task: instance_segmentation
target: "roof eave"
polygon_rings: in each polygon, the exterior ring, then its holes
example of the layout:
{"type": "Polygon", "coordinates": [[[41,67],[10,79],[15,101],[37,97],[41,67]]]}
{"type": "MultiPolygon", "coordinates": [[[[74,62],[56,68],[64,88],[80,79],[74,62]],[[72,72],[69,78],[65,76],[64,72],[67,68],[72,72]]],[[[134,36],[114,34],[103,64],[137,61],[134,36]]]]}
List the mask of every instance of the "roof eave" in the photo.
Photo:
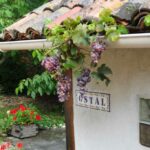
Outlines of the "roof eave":
{"type": "Polygon", "coordinates": [[[51,46],[51,42],[47,41],[47,39],[41,39],[37,40],[26,40],[18,41],[14,41],[0,42],[0,50],[4,52],[5,51],[20,50],[27,50],[42,49],[47,48],[51,46]]]}
{"type": "MultiPolygon", "coordinates": [[[[134,48],[132,49],[139,48],[150,48],[150,33],[145,33],[141,34],[131,34],[121,35],[118,41],[114,42],[111,42],[107,40],[105,40],[108,47],[108,49],[117,48],[115,49],[122,48],[134,48]]],[[[40,39],[38,40],[28,40],[16,41],[0,42],[0,50],[3,51],[20,50],[30,50],[39,49],[50,48],[51,46],[51,42],[46,39],[40,39]]],[[[103,39],[105,38],[101,36],[100,38],[103,39]]]]}

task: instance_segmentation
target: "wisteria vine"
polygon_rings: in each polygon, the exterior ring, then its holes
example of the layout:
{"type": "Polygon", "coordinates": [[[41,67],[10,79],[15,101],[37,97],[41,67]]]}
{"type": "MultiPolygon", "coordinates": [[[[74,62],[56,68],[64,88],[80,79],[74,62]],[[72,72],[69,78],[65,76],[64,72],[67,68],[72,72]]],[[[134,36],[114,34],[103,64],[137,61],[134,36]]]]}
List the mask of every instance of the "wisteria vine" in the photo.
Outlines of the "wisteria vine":
{"type": "Polygon", "coordinates": [[[61,25],[57,25],[51,29],[46,29],[45,34],[48,40],[50,40],[52,44],[51,48],[44,50],[45,57],[41,64],[51,75],[57,82],[57,91],[58,97],[60,102],[63,102],[68,99],[69,94],[71,87],[71,78],[67,75],[67,71],[71,69],[77,71],[79,70],[78,66],[80,66],[80,74],[77,78],[77,85],[80,89],[82,95],[85,90],[86,85],[91,81],[92,77],[96,76],[98,78],[103,81],[108,85],[110,81],[107,75],[112,73],[111,69],[104,64],[98,66],[100,60],[103,53],[106,49],[106,45],[104,41],[99,39],[99,35],[103,33],[108,40],[114,41],[118,39],[119,35],[123,33],[127,33],[127,29],[122,25],[120,31],[120,26],[115,21],[115,19],[111,16],[111,12],[108,10],[103,10],[100,15],[99,20],[84,21],[83,22],[79,16],[75,19],[71,19],[69,18],[62,23],[61,25]],[[88,69],[87,64],[84,63],[85,53],[88,53],[91,58],[91,65],[88,69]],[[90,67],[93,67],[95,71],[91,71],[90,67]],[[90,47],[90,50],[89,50],[85,47],[90,47]]]}

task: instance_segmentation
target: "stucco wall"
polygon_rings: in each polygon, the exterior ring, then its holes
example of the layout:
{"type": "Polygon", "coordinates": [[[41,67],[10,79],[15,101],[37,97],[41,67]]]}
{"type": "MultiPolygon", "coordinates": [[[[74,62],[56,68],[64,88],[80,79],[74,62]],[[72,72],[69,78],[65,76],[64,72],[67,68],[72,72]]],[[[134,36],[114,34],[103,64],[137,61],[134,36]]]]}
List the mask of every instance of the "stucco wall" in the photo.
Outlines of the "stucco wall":
{"type": "MultiPolygon", "coordinates": [[[[112,82],[110,84],[108,88],[102,83],[96,85],[96,81],[92,81],[88,86],[87,90],[92,91],[110,93],[111,95],[111,112],[104,112],[99,110],[95,110],[87,108],[76,106],[75,101],[75,95],[74,96],[74,114],[75,136],[76,150],[150,150],[150,148],[147,148],[141,145],[139,141],[139,98],[142,97],[150,98],[150,49],[112,49],[106,51],[103,56],[101,62],[104,62],[112,68],[113,74],[111,77],[112,82]]],[[[77,88],[76,86],[75,77],[74,78],[74,88],[73,86],[74,93],[77,88]]]]}

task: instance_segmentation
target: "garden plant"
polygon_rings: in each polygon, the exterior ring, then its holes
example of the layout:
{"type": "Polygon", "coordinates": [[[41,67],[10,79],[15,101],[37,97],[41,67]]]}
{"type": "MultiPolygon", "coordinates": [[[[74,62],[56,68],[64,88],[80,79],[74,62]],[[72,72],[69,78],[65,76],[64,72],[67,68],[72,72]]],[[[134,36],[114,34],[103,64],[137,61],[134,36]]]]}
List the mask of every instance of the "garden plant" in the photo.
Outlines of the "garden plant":
{"type": "Polygon", "coordinates": [[[14,146],[12,143],[8,142],[2,142],[4,143],[0,143],[0,150],[24,150],[23,147],[23,143],[19,142],[14,146]]]}
{"type": "Polygon", "coordinates": [[[32,108],[26,107],[24,105],[20,105],[19,107],[9,110],[5,113],[7,113],[7,116],[2,120],[1,120],[0,124],[0,128],[1,132],[8,133],[8,132],[12,127],[14,125],[25,125],[25,126],[34,124],[39,126],[40,127],[44,128],[45,127],[51,126],[52,123],[51,122],[50,118],[48,116],[41,114],[39,114],[36,110],[32,108]]]}
{"type": "Polygon", "coordinates": [[[78,74],[77,81],[77,85],[80,89],[81,94],[84,94],[86,84],[90,82],[93,77],[105,82],[106,86],[111,82],[108,75],[112,74],[111,69],[105,64],[98,65],[101,57],[107,46],[103,39],[99,37],[102,35],[108,40],[113,42],[119,39],[119,34],[127,34],[128,32],[127,28],[120,24],[118,24],[112,16],[110,10],[104,9],[100,14],[98,19],[88,20],[84,20],[79,17],[75,19],[69,18],[59,25],[54,26],[50,24],[45,30],[45,34],[47,38],[52,44],[52,46],[44,51],[43,54],[44,58],[41,64],[49,73],[51,77],[57,81],[57,87],[56,85],[59,101],[64,102],[68,98],[71,87],[71,80],[67,73],[71,68],[77,76],[78,74]],[[87,58],[87,54],[91,59],[91,63],[89,68],[86,62],[85,64],[85,59],[87,58]]]}

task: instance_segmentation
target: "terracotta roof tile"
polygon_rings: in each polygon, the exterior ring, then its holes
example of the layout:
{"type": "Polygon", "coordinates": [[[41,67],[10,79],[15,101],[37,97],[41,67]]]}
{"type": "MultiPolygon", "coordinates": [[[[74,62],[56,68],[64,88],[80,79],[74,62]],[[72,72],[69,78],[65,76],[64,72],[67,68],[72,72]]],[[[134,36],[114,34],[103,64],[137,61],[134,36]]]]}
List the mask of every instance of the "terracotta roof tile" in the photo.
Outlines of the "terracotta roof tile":
{"type": "Polygon", "coordinates": [[[72,8],[78,4],[79,4],[80,0],[68,0],[68,1],[64,3],[64,6],[71,8],[72,8]]]}
{"type": "Polygon", "coordinates": [[[84,6],[88,6],[94,3],[96,1],[94,0],[80,0],[79,4],[84,6]]]}
{"type": "Polygon", "coordinates": [[[74,6],[78,6],[85,7],[91,5],[93,3],[94,3],[95,0],[68,0],[65,4],[64,2],[64,6],[71,8],[76,7],[74,6]]]}
{"type": "Polygon", "coordinates": [[[35,13],[39,15],[40,14],[44,12],[42,11],[46,8],[50,8],[48,9],[53,10],[51,7],[51,2],[47,2],[49,3],[43,4],[43,5],[36,9],[35,9],[29,13],[30,16],[30,13],[35,13]]]}
{"type": "Polygon", "coordinates": [[[105,1],[107,0],[100,0],[101,4],[101,7],[110,9],[110,10],[114,11],[119,8],[125,3],[129,1],[127,0],[112,0],[114,1],[110,0],[105,1]]]}
{"type": "Polygon", "coordinates": [[[50,17],[48,18],[53,21],[54,20],[58,18],[58,17],[63,15],[70,11],[70,9],[66,7],[63,7],[59,8],[59,9],[54,12],[56,13],[52,13],[50,17]]]}
{"type": "Polygon", "coordinates": [[[66,1],[67,0],[52,0],[50,3],[50,8],[54,11],[61,7],[66,1]]]}
{"type": "MultiPolygon", "coordinates": [[[[39,14],[40,14],[44,11],[42,10],[48,9],[54,11],[60,7],[62,6],[65,1],[66,0],[54,0],[49,2],[45,4],[44,4],[38,8],[33,10],[31,13],[33,12],[39,14]]],[[[30,13],[29,12],[29,14],[30,14],[30,13]]]]}
{"type": "Polygon", "coordinates": [[[24,29],[28,29],[26,28],[31,27],[40,32],[42,32],[43,28],[45,24],[46,19],[48,19],[52,21],[62,15],[69,11],[71,9],[64,7],[62,7],[60,8],[53,13],[47,10],[45,11],[40,15],[38,17],[31,20],[29,21],[31,22],[24,25],[24,29]]]}
{"type": "MultiPolygon", "coordinates": [[[[43,38],[42,32],[45,24],[45,20],[48,19],[52,21],[53,22],[46,26],[50,27],[48,28],[52,28],[54,25],[59,24],[69,17],[74,18],[78,16],[80,16],[84,18],[93,18],[98,17],[100,11],[104,8],[109,8],[115,12],[114,14],[122,18],[123,18],[124,13],[125,15],[126,13],[123,8],[126,8],[126,5],[129,0],[78,0],[51,0],[51,1],[34,10],[26,15],[21,19],[15,23],[10,26],[6,28],[6,30],[3,35],[3,40],[20,40],[25,39],[23,40],[34,39],[43,38]]],[[[140,25],[144,26],[141,22],[140,25]]],[[[130,26],[131,30],[132,26],[130,26]]],[[[136,25],[139,25],[139,21],[138,24],[136,25]]]]}
{"type": "Polygon", "coordinates": [[[119,8],[125,3],[127,3],[125,2],[129,0],[112,0],[114,1],[109,0],[105,1],[107,0],[95,0],[93,3],[88,6],[84,8],[77,14],[75,14],[77,15],[73,17],[75,17],[79,15],[83,17],[84,18],[88,18],[86,17],[91,18],[95,18],[95,17],[97,18],[101,10],[105,9],[103,8],[108,8],[112,10],[113,11],[115,11],[119,8]]]}
{"type": "MultiPolygon", "coordinates": [[[[97,17],[99,12],[100,8],[105,5],[109,5],[109,7],[115,6],[113,5],[117,3],[113,3],[112,5],[112,2],[103,0],[51,0],[51,1],[43,5],[24,16],[24,17],[15,23],[10,26],[6,28],[6,30],[3,35],[4,40],[12,40],[40,38],[40,34],[42,39],[43,38],[42,35],[43,28],[45,24],[45,20],[48,19],[52,21],[53,22],[47,26],[50,28],[54,26],[54,25],[59,24],[67,18],[70,17],[74,17],[80,15],[84,17],[85,16],[92,16],[97,17]],[[32,34],[28,34],[27,30],[29,29],[32,28],[32,34]]],[[[119,0],[114,0],[114,1],[119,3],[121,1],[119,0]]]]}
{"type": "Polygon", "coordinates": [[[27,23],[31,20],[37,17],[38,15],[34,13],[33,13],[29,15],[28,16],[21,19],[15,23],[5,29],[10,30],[11,30],[19,27],[27,23]]]}
{"type": "Polygon", "coordinates": [[[48,25],[48,28],[51,28],[57,24],[58,25],[59,24],[69,17],[71,17],[77,13],[82,9],[80,6],[78,6],[71,9],[71,10],[67,12],[63,15],[54,20],[51,24],[48,25]]]}
{"type": "Polygon", "coordinates": [[[42,11],[42,13],[38,15],[34,13],[31,14],[27,16],[10,26],[5,29],[8,30],[19,30],[19,32],[26,32],[27,28],[31,27],[40,32],[42,32],[42,30],[44,26],[46,19],[52,20],[52,21],[57,18],[61,15],[62,15],[70,10],[69,8],[65,7],[61,7],[54,12],[56,13],[54,13],[51,11],[46,9],[42,11]]]}

